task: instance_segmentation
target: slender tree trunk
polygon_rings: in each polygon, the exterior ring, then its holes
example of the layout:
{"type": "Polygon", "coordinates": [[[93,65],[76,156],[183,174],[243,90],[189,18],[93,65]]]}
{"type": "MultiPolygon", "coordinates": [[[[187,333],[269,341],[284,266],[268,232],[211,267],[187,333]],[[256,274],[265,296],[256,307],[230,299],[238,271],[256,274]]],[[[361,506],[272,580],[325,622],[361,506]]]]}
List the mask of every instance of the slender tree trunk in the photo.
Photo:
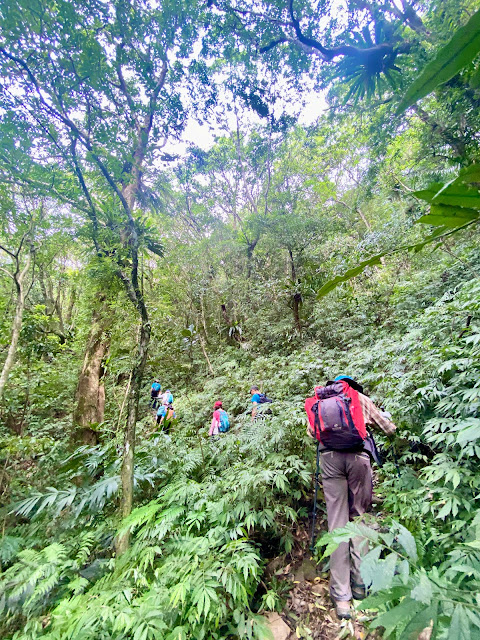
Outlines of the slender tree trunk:
{"type": "MultiPolygon", "coordinates": [[[[142,320],[136,363],[133,368],[128,399],[127,421],[125,431],[124,448],[121,472],[122,495],[121,504],[121,515],[124,519],[131,513],[133,502],[134,472],[134,456],[136,429],[136,424],[138,416],[138,406],[144,370],[146,362],[151,332],[150,322],[147,317],[142,320]]],[[[129,541],[129,531],[116,539],[116,555],[124,553],[128,547],[129,541]]]]}
{"type": "Polygon", "coordinates": [[[69,328],[72,322],[73,311],[76,300],[76,289],[75,284],[72,288],[69,301],[67,312],[65,319],[66,326],[69,328]]]}
{"type": "MultiPolygon", "coordinates": [[[[295,327],[298,332],[301,337],[302,335],[302,326],[300,316],[300,307],[302,303],[302,296],[300,292],[295,291],[292,296],[292,305],[293,315],[295,327]]],[[[288,249],[290,261],[292,283],[295,288],[298,282],[297,277],[294,259],[292,250],[288,249]]]]}
{"type": "Polygon", "coordinates": [[[214,376],[214,371],[211,364],[208,354],[206,350],[205,341],[202,335],[200,333],[199,335],[199,339],[202,351],[208,365],[209,370],[212,376],[213,374],[214,376]]]}
{"type": "Polygon", "coordinates": [[[300,306],[302,301],[302,297],[300,293],[296,292],[293,297],[293,313],[295,326],[301,338],[302,335],[302,326],[300,316],[300,306]]]}
{"type": "Polygon", "coordinates": [[[89,334],[82,369],[80,373],[75,396],[75,408],[73,414],[73,422],[74,428],[73,437],[74,441],[95,446],[98,442],[97,432],[92,428],[92,424],[98,424],[104,421],[105,399],[105,391],[103,381],[104,368],[102,363],[109,348],[110,341],[106,332],[112,322],[108,314],[108,308],[105,302],[105,296],[100,299],[101,306],[93,311],[92,324],[89,334]]]}
{"type": "Polygon", "coordinates": [[[14,280],[17,291],[17,297],[10,344],[0,377],[0,402],[3,397],[5,388],[9,375],[14,363],[21,329],[25,304],[25,291],[24,282],[30,266],[32,256],[28,254],[24,268],[14,276],[14,280]]]}
{"type": "MultiPolygon", "coordinates": [[[[134,305],[141,319],[140,333],[138,343],[136,360],[132,369],[127,408],[127,418],[124,434],[124,446],[121,471],[120,473],[122,489],[120,508],[120,514],[123,519],[131,513],[133,502],[134,478],[134,459],[136,432],[136,425],[138,418],[138,408],[141,388],[151,334],[151,325],[142,290],[139,283],[139,258],[138,254],[139,242],[134,220],[130,213],[129,225],[130,243],[130,251],[132,262],[131,270],[129,276],[120,271],[120,276],[129,298],[134,305]]],[[[124,196],[130,210],[133,211],[141,180],[141,167],[145,152],[148,135],[143,130],[139,136],[137,149],[134,154],[133,182],[125,187],[124,196]]],[[[116,539],[115,547],[118,556],[127,550],[129,543],[129,531],[116,539]]]]}
{"type": "MultiPolygon", "coordinates": [[[[123,272],[123,267],[119,267],[119,275],[128,296],[140,316],[141,324],[136,360],[132,369],[127,412],[121,472],[122,495],[120,505],[120,514],[124,519],[131,513],[133,502],[134,472],[134,454],[139,401],[143,376],[151,334],[151,326],[141,287],[139,283],[139,241],[136,224],[133,214],[142,179],[142,169],[147,149],[149,137],[153,124],[157,100],[166,78],[168,65],[165,59],[154,88],[150,95],[149,110],[144,116],[142,123],[136,120],[136,115],[132,116],[136,123],[136,141],[132,159],[132,167],[130,175],[130,182],[123,187],[120,198],[126,214],[127,222],[126,228],[131,265],[130,273],[123,272]]],[[[129,532],[117,538],[115,545],[117,555],[124,553],[129,545],[129,532]]],[[[119,68],[121,81],[121,68],[119,68]]]]}

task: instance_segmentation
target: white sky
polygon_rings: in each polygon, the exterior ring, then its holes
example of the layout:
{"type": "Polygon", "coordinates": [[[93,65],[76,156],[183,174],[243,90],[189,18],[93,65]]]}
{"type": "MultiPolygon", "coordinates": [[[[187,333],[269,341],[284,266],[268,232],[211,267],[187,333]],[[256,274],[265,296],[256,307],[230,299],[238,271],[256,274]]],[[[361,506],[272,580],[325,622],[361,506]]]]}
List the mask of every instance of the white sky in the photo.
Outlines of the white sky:
{"type": "MultiPolygon", "coordinates": [[[[217,105],[214,109],[210,120],[201,124],[193,117],[189,116],[187,120],[187,125],[179,141],[171,137],[167,142],[162,151],[173,156],[185,156],[189,146],[194,145],[206,150],[210,149],[215,141],[215,137],[223,136],[237,129],[237,120],[233,106],[234,101],[238,112],[241,130],[246,126],[258,124],[266,125],[266,120],[261,118],[240,99],[234,97],[230,91],[225,89],[224,83],[231,78],[226,70],[216,79],[218,88],[217,105]]],[[[262,74],[267,83],[264,99],[277,118],[284,113],[298,117],[299,124],[308,126],[316,122],[328,106],[323,93],[314,89],[315,82],[307,73],[303,74],[302,80],[303,90],[301,94],[281,75],[274,77],[265,66],[262,74]]],[[[188,106],[190,101],[187,86],[181,93],[183,103],[188,106]]]]}
{"type": "MultiPolygon", "coordinates": [[[[183,143],[179,143],[174,141],[167,143],[164,150],[168,153],[183,154],[189,144],[193,144],[207,151],[214,143],[214,136],[222,133],[221,128],[207,124],[200,125],[191,117],[182,136],[183,143]]],[[[299,119],[299,123],[306,126],[313,124],[322,114],[326,109],[326,103],[322,94],[312,91],[306,97],[306,103],[302,111],[299,119]]],[[[230,130],[235,130],[235,123],[233,115],[230,124],[230,130]]],[[[257,120],[252,112],[251,117],[252,121],[257,120]]]]}

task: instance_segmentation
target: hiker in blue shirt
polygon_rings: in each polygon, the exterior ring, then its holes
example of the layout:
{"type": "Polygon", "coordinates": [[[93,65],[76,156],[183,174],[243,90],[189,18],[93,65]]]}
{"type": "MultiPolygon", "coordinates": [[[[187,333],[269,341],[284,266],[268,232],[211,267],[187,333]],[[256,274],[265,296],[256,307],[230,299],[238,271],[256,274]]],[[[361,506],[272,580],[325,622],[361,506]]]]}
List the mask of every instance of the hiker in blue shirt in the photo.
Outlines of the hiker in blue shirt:
{"type": "MultiPolygon", "coordinates": [[[[251,415],[254,420],[257,415],[258,405],[266,403],[270,403],[273,401],[264,394],[260,392],[258,386],[254,385],[250,389],[250,393],[252,397],[251,400],[253,406],[251,415]]],[[[268,411],[262,413],[272,413],[269,409],[268,411]]]]}
{"type": "Polygon", "coordinates": [[[171,426],[171,421],[176,418],[176,414],[174,408],[172,404],[163,404],[158,408],[156,421],[158,426],[163,426],[164,433],[169,434],[171,426]]]}
{"type": "Polygon", "coordinates": [[[158,400],[160,398],[158,398],[161,388],[161,384],[160,384],[158,379],[155,379],[151,386],[151,399],[150,406],[154,409],[156,409],[158,400]]]}

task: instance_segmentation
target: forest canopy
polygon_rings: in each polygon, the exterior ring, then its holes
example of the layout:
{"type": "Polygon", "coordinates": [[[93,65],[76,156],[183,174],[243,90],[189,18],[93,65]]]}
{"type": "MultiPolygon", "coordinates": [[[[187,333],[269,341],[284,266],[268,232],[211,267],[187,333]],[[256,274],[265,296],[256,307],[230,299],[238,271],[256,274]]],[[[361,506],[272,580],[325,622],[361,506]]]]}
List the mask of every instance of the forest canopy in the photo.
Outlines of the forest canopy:
{"type": "Polygon", "coordinates": [[[478,516],[480,437],[480,261],[478,221],[480,216],[480,4],[475,0],[414,1],[212,0],[4,0],[0,7],[0,511],[0,635],[11,640],[150,640],[271,638],[274,611],[297,638],[474,639],[480,634],[480,521],[478,516]],[[320,495],[314,581],[302,571],[309,552],[315,447],[307,435],[303,403],[314,387],[344,372],[359,380],[376,404],[389,412],[398,428],[396,438],[377,435],[385,464],[375,470],[376,526],[349,524],[347,529],[327,534],[325,507],[320,495]],[[369,542],[361,572],[370,594],[356,609],[356,620],[340,623],[327,615],[328,604],[313,588],[324,589],[329,556],[340,543],[358,535],[369,542]],[[150,388],[156,378],[173,395],[168,434],[158,426],[150,388]],[[214,402],[221,401],[230,418],[230,430],[217,440],[208,437],[214,402]],[[254,385],[274,399],[263,417],[252,419],[249,390],[254,385]]]}

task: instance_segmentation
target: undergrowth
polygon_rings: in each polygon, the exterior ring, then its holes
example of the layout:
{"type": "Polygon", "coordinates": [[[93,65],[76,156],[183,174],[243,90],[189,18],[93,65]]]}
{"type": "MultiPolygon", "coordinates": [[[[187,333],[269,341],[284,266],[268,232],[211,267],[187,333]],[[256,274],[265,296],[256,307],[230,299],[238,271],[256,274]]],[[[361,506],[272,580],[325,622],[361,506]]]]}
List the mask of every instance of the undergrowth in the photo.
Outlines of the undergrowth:
{"type": "MultiPolygon", "coordinates": [[[[477,277],[449,291],[402,326],[398,317],[396,331],[380,331],[374,342],[353,344],[347,353],[314,342],[293,353],[234,359],[230,348],[214,363],[219,374],[204,386],[191,387],[178,394],[178,420],[170,437],[156,431],[147,416],[138,426],[135,509],[124,522],[117,521],[119,459],[117,439],[107,438],[98,447],[81,447],[58,463],[62,446],[49,448],[48,436],[30,444],[38,459],[34,491],[18,485],[12,495],[13,502],[3,512],[6,534],[0,544],[2,636],[16,640],[109,640],[269,638],[262,611],[280,606],[274,585],[261,585],[266,559],[292,551],[295,528],[305,526],[311,498],[314,448],[306,436],[302,402],[314,385],[343,370],[361,379],[374,399],[392,412],[399,429],[395,450],[379,436],[386,462],[379,474],[384,517],[378,531],[354,525],[325,539],[328,554],[339,539],[360,534],[369,539],[371,549],[363,565],[364,580],[372,586],[364,606],[377,615],[371,626],[383,629],[383,636],[404,640],[430,626],[435,639],[479,637],[480,527],[478,516],[480,436],[480,328],[478,321],[480,282],[477,277]],[[253,422],[246,409],[248,384],[261,379],[275,400],[271,415],[253,422]],[[212,398],[221,397],[232,418],[232,431],[215,442],[205,436],[212,398]],[[120,559],[113,555],[113,538],[128,529],[132,538],[130,548],[120,559]],[[40,472],[56,468],[55,478],[40,472]]],[[[3,450],[15,457],[15,437],[2,439],[3,450]]]]}

